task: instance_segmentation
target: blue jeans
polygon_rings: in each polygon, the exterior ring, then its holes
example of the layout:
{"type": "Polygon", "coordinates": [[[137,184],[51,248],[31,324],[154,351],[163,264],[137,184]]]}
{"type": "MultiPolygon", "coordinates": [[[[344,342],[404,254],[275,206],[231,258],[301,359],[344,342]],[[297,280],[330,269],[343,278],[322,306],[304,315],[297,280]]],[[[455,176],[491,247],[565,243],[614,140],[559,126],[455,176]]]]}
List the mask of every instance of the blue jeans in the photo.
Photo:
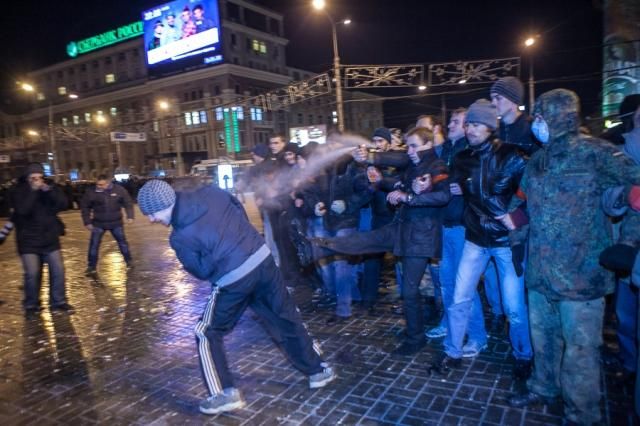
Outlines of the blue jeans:
{"type": "Polygon", "coordinates": [[[65,276],[62,256],[60,249],[46,254],[22,254],[21,256],[24,272],[24,286],[25,298],[22,303],[25,309],[40,308],[40,294],[43,264],[46,263],[49,269],[49,279],[50,283],[49,302],[51,306],[57,306],[66,303],[65,288],[65,276]]]}
{"type": "Polygon", "coordinates": [[[626,370],[636,372],[638,351],[637,344],[638,299],[638,288],[632,285],[629,278],[617,279],[616,302],[616,316],[618,320],[617,333],[620,348],[619,355],[620,360],[623,366],[626,370]]]}
{"type": "MultiPolygon", "coordinates": [[[[351,263],[348,256],[340,255],[336,255],[331,265],[333,269],[333,273],[337,300],[336,315],[346,317],[351,316],[351,306],[352,300],[361,300],[360,293],[357,284],[356,264],[351,263]]],[[[346,228],[335,231],[334,236],[339,237],[351,235],[358,231],[354,228],[346,228]]]]}
{"type": "MultiPolygon", "coordinates": [[[[316,270],[322,281],[325,295],[334,296],[336,291],[335,287],[335,283],[333,275],[333,269],[328,258],[322,258],[316,262],[316,270]]],[[[329,232],[324,226],[322,217],[313,217],[308,219],[307,235],[310,237],[330,237],[331,235],[329,232]]]]}
{"type": "MultiPolygon", "coordinates": [[[[448,318],[447,311],[453,302],[453,298],[456,281],[456,277],[463,251],[465,240],[465,230],[463,226],[443,227],[443,244],[442,259],[440,263],[440,276],[441,290],[443,302],[444,312],[440,325],[448,328],[448,318]]],[[[475,342],[482,346],[487,343],[487,335],[485,327],[481,301],[477,291],[475,291],[473,298],[470,319],[467,332],[469,342],[475,342]]],[[[448,333],[444,343],[445,347],[451,346],[451,334],[448,333]]]]}
{"type": "Polygon", "coordinates": [[[462,348],[470,319],[473,297],[476,292],[480,276],[492,257],[495,261],[500,280],[503,305],[510,324],[509,335],[514,357],[519,360],[528,360],[532,358],[532,351],[529,330],[528,312],[525,297],[524,281],[523,277],[518,277],[512,263],[512,255],[510,247],[495,247],[487,248],[479,246],[469,241],[465,241],[461,259],[457,274],[453,302],[448,309],[450,346],[445,346],[445,353],[454,358],[460,358],[462,354],[462,348]]]}
{"type": "MultiPolygon", "coordinates": [[[[98,261],[99,249],[102,238],[104,234],[107,230],[100,228],[94,226],[91,232],[88,255],[88,267],[95,269],[98,261]]],[[[131,256],[124,232],[124,228],[121,226],[109,230],[117,243],[126,263],[129,264],[131,261],[131,256]]]]}
{"type": "Polygon", "coordinates": [[[485,295],[490,306],[493,315],[503,315],[502,303],[501,299],[499,283],[499,278],[496,270],[495,261],[490,260],[484,273],[484,287],[485,295]]]}

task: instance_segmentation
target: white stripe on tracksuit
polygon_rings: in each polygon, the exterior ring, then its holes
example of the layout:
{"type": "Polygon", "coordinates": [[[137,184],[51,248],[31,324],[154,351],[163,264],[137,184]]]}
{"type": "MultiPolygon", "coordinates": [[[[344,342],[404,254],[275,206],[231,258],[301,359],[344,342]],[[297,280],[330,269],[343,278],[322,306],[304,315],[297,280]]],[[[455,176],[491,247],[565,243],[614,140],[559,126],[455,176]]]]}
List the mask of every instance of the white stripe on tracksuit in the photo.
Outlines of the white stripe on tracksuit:
{"type": "Polygon", "coordinates": [[[195,328],[195,333],[198,340],[198,352],[205,380],[207,387],[211,395],[218,395],[223,393],[222,385],[218,376],[213,358],[211,352],[209,341],[205,334],[206,329],[211,323],[219,290],[218,286],[214,286],[210,297],[205,308],[202,318],[197,324],[195,328]]]}

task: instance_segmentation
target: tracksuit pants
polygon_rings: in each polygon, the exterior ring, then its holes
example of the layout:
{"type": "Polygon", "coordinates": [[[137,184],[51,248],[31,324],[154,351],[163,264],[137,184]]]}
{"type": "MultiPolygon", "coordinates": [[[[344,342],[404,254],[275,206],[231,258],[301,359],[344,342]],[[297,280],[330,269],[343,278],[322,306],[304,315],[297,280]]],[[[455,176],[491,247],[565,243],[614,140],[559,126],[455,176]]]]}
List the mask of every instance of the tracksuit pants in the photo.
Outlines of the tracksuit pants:
{"type": "Polygon", "coordinates": [[[294,367],[309,376],[323,371],[319,349],[308,334],[299,312],[283,283],[282,276],[271,255],[244,277],[233,283],[222,287],[214,286],[202,317],[195,328],[200,364],[206,385],[211,395],[220,394],[225,389],[234,387],[233,378],[229,369],[223,342],[224,335],[230,333],[248,306],[261,318],[270,335],[283,350],[294,367]]]}

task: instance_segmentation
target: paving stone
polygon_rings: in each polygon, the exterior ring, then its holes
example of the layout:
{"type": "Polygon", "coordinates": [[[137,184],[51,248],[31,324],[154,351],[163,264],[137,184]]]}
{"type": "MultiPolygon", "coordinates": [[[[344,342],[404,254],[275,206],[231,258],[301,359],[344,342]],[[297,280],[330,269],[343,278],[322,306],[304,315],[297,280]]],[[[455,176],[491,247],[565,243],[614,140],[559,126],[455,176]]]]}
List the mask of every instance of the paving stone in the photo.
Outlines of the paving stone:
{"type": "MultiPolygon", "coordinates": [[[[504,331],[490,335],[488,350],[444,376],[430,374],[427,367],[442,351],[442,341],[433,341],[416,356],[402,357],[388,353],[402,341],[403,317],[390,313],[394,289],[381,288],[379,315],[371,317],[356,307],[351,321],[331,328],[324,325],[331,311],[315,309],[310,302],[311,290],[304,286],[293,287],[293,297],[302,308],[303,319],[339,375],[339,379],[324,389],[309,390],[306,376],[293,368],[248,309],[224,342],[235,382],[247,400],[247,408],[219,416],[200,415],[197,404],[208,395],[202,381],[193,332],[210,292],[210,286],[186,274],[167,244],[167,229],[149,226],[142,218],[126,229],[137,268],[127,274],[117,247],[109,235],[104,238],[97,280],[84,277],[88,238],[77,211],[61,213],[69,231],[62,241],[69,300],[76,308],[75,315],[52,314],[46,309],[33,320],[25,320],[22,311],[22,271],[13,240],[0,246],[0,269],[3,275],[0,312],[0,424],[15,425],[204,425],[322,425],[326,424],[369,425],[491,425],[561,425],[562,403],[519,410],[508,407],[507,398],[525,386],[510,377],[513,364],[508,337],[504,331]]],[[[615,382],[610,374],[603,373],[606,393],[602,403],[605,424],[633,424],[633,391],[615,382]]],[[[384,271],[384,282],[392,282],[394,274],[390,267],[384,271]]],[[[48,291],[46,280],[42,292],[43,306],[47,305],[48,291]]],[[[605,339],[616,339],[608,327],[605,339]]]]}

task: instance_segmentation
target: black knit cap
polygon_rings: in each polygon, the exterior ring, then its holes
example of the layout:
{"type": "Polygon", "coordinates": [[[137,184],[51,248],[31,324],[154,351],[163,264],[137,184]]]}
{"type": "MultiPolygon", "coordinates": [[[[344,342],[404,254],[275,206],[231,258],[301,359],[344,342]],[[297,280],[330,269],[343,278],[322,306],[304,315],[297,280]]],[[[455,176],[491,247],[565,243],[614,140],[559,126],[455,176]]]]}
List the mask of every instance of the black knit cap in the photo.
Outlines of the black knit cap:
{"type": "Polygon", "coordinates": [[[524,100],[524,87],[521,81],[515,77],[509,76],[497,80],[490,89],[490,94],[498,94],[518,105],[522,105],[524,100]]]}
{"type": "Polygon", "coordinates": [[[386,140],[390,143],[392,138],[391,132],[388,128],[384,127],[380,127],[380,128],[375,129],[371,138],[378,137],[382,138],[386,140]]]}
{"type": "Polygon", "coordinates": [[[32,174],[40,174],[44,175],[44,169],[41,163],[39,163],[33,162],[35,163],[31,163],[26,167],[25,172],[25,176],[28,176],[32,174]]]}

